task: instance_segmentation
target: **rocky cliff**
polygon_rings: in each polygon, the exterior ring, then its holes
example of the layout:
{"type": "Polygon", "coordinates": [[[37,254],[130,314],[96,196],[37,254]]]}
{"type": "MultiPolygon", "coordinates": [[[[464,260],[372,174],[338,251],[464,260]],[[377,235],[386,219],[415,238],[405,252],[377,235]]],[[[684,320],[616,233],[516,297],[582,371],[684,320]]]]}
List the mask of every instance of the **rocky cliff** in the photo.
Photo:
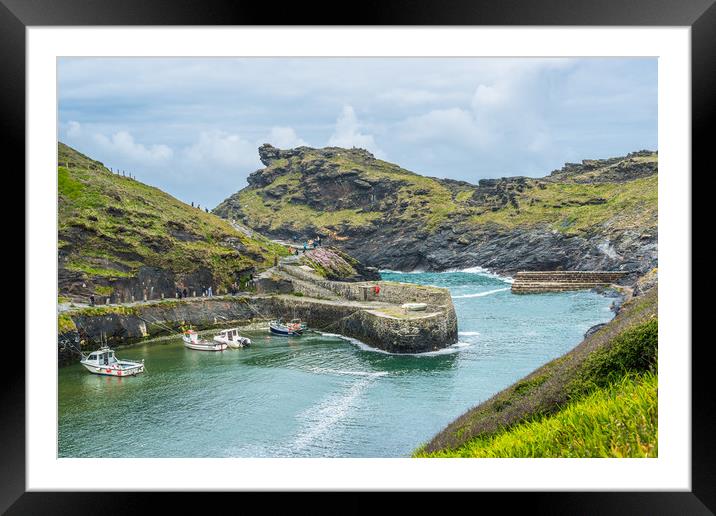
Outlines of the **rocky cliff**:
{"type": "Polygon", "coordinates": [[[657,266],[657,153],[643,150],[623,157],[570,163],[542,178],[514,177],[480,180],[478,184],[422,176],[376,158],[366,150],[331,147],[320,149],[305,147],[283,150],[265,144],[258,149],[264,168],[249,175],[249,186],[227,198],[214,211],[217,215],[239,221],[267,235],[298,242],[318,235],[370,266],[402,270],[440,270],[478,266],[509,274],[522,270],[622,270],[632,272],[631,279],[657,266]]]}
{"type": "Polygon", "coordinates": [[[186,288],[190,295],[212,285],[214,292],[230,290],[235,284],[245,283],[249,275],[273,265],[274,256],[289,254],[286,249],[259,235],[246,235],[215,215],[190,206],[155,188],[111,171],[102,164],[61,143],[58,147],[58,284],[60,297],[85,303],[92,293],[102,305],[109,299],[112,303],[174,296],[176,287],[186,288]]]}

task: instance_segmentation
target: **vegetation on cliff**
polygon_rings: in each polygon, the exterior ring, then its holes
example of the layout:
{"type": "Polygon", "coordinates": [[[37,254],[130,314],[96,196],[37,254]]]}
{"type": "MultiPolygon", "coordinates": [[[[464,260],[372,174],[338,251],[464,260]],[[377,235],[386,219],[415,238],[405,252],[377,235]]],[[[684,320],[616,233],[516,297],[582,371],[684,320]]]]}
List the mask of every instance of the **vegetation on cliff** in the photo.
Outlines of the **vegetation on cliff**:
{"type": "Polygon", "coordinates": [[[380,279],[379,273],[367,269],[356,259],[334,247],[320,247],[301,254],[299,260],[300,264],[310,267],[320,276],[329,280],[340,281],[358,281],[375,279],[376,280],[380,279]]]}
{"type": "Polygon", "coordinates": [[[652,457],[657,455],[657,390],[658,296],[657,288],[653,288],[645,294],[634,298],[624,305],[615,319],[588,337],[576,348],[563,356],[546,364],[523,379],[462,415],[414,454],[419,457],[652,457]]]}
{"type": "Polygon", "coordinates": [[[112,172],[101,164],[59,142],[58,149],[58,236],[60,279],[60,293],[70,295],[73,284],[86,284],[82,294],[111,295],[118,280],[135,278],[142,267],[151,267],[165,271],[178,279],[205,270],[208,284],[225,288],[232,284],[240,273],[272,265],[274,256],[287,254],[286,249],[259,236],[253,238],[235,230],[227,221],[186,204],[156,188],[112,172]]]}
{"type": "Polygon", "coordinates": [[[521,268],[519,264],[538,261],[537,267],[548,269],[556,265],[548,262],[556,247],[564,248],[565,269],[578,265],[598,269],[616,268],[627,261],[630,268],[653,268],[656,264],[657,194],[658,155],[652,151],[639,151],[623,157],[571,163],[543,178],[513,177],[480,180],[478,184],[422,176],[375,157],[365,150],[331,147],[320,149],[302,147],[284,151],[265,144],[258,150],[265,167],[248,176],[249,186],[224,200],[213,212],[223,217],[240,220],[251,228],[283,238],[305,239],[319,233],[369,265],[402,269],[435,269],[475,265],[484,265],[509,247],[510,254],[496,260],[496,269],[506,271],[521,268]],[[545,253],[528,252],[535,247],[534,234],[545,240],[545,253]],[[642,255],[644,265],[630,261],[632,255],[642,255]],[[490,247],[499,237],[502,241],[497,248],[490,247]]]}
{"type": "Polygon", "coordinates": [[[658,380],[655,374],[647,373],[643,375],[625,376],[608,386],[597,389],[582,399],[569,404],[562,410],[553,415],[524,422],[507,431],[490,436],[476,438],[453,450],[441,450],[428,455],[418,453],[417,456],[443,457],[500,458],[513,457],[593,458],[598,457],[656,457],[658,453],[658,380]]]}

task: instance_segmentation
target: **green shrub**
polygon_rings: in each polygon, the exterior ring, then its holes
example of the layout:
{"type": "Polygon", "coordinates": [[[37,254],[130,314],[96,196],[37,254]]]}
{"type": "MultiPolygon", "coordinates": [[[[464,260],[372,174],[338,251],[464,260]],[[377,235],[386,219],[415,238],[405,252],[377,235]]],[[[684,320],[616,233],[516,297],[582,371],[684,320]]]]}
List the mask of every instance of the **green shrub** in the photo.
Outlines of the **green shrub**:
{"type": "Polygon", "coordinates": [[[657,368],[658,336],[658,320],[654,318],[632,328],[615,337],[610,346],[598,350],[592,353],[587,359],[576,376],[567,387],[570,399],[576,399],[590,392],[596,388],[603,387],[630,373],[656,372],[657,368]]]}
{"type": "Polygon", "coordinates": [[[60,313],[62,314],[58,314],[58,333],[61,334],[77,330],[76,326],[73,320],[70,316],[65,313],[60,313]]]}

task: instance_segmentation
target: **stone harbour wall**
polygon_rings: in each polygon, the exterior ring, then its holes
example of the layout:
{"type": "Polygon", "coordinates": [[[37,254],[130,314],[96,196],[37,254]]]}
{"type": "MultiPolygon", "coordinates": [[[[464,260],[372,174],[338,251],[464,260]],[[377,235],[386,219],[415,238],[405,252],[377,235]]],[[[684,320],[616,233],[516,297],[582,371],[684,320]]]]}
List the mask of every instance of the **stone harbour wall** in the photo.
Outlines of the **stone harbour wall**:
{"type": "Polygon", "coordinates": [[[408,353],[431,351],[457,342],[457,321],[451,301],[437,312],[421,312],[397,318],[381,314],[378,308],[387,304],[350,302],[276,294],[238,297],[234,296],[159,301],[152,303],[88,308],[64,312],[61,317],[74,328],[59,332],[58,339],[60,364],[79,360],[76,348],[86,352],[98,348],[103,339],[112,347],[136,343],[152,338],[179,332],[182,324],[189,324],[199,330],[231,326],[239,326],[279,318],[301,318],[311,329],[340,334],[357,339],[386,351],[408,353]]]}
{"type": "Polygon", "coordinates": [[[511,289],[513,293],[530,293],[553,292],[588,289],[617,283],[628,275],[628,272],[618,271],[525,271],[516,273],[511,289]]]}

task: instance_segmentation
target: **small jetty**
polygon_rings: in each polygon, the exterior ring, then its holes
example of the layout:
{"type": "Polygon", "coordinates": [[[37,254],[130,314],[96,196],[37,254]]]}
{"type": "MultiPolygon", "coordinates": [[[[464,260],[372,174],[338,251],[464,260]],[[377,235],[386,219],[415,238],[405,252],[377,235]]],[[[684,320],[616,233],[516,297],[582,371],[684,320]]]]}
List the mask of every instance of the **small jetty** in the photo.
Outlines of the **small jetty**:
{"type": "Polygon", "coordinates": [[[512,293],[519,294],[584,290],[616,284],[621,279],[629,273],[624,271],[521,271],[516,274],[511,288],[512,293]]]}

